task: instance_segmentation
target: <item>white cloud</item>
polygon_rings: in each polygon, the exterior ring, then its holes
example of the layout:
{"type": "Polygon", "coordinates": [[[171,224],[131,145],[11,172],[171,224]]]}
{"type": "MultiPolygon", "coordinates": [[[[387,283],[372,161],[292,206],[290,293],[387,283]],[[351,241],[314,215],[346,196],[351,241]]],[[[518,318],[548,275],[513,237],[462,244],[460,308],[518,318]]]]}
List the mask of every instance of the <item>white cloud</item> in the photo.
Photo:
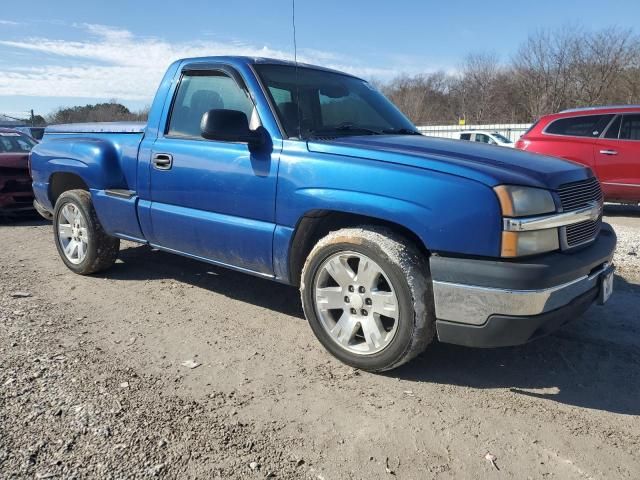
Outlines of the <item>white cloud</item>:
{"type": "MultiPolygon", "coordinates": [[[[115,98],[122,100],[150,101],[167,66],[176,59],[188,57],[226,55],[241,55],[292,59],[292,52],[238,42],[199,41],[171,43],[163,39],[137,36],[129,31],[104,25],[82,24],[73,26],[87,32],[88,40],[76,41],[40,38],[30,38],[18,41],[0,40],[0,45],[17,52],[45,53],[49,59],[48,64],[28,67],[2,67],[4,71],[0,72],[0,95],[51,96],[62,97],[115,98]],[[69,66],[69,59],[74,60],[74,65],[69,66]]],[[[365,77],[388,78],[397,72],[393,69],[375,68],[359,65],[338,54],[313,50],[301,50],[297,58],[302,62],[317,63],[365,77]]],[[[38,63],[42,62],[40,54],[38,63]]]]}
{"type": "Polygon", "coordinates": [[[13,21],[0,19],[0,25],[11,26],[17,26],[22,25],[20,24],[22,23],[13,21]]]}

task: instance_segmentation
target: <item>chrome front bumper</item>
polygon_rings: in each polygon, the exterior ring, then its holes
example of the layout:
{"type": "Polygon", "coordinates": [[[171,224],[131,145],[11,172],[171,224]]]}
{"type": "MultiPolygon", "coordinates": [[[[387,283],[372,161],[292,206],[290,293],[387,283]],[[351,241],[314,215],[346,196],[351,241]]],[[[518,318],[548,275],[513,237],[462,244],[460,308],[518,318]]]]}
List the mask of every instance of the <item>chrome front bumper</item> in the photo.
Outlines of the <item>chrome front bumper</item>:
{"type": "Polygon", "coordinates": [[[431,255],[430,260],[438,339],[443,342],[476,347],[495,347],[521,344],[551,332],[579,316],[593,304],[603,291],[601,279],[613,272],[612,259],[616,244],[616,235],[609,225],[603,224],[599,235],[591,245],[574,252],[555,252],[527,259],[511,261],[453,257],[431,255]]]}
{"type": "Polygon", "coordinates": [[[499,288],[482,287],[434,280],[433,285],[436,318],[439,320],[475,325],[483,325],[492,315],[527,316],[535,316],[561,308],[580,296],[593,289],[598,287],[601,275],[613,267],[606,261],[598,270],[569,282],[552,287],[533,290],[519,290],[499,288]]]}

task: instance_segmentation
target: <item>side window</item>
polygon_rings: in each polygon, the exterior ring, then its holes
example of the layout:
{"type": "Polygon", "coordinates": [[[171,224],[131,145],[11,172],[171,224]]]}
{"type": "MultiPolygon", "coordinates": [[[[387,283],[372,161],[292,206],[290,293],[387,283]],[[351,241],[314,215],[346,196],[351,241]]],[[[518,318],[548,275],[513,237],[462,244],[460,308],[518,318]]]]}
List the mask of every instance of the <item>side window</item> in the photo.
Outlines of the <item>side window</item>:
{"type": "Polygon", "coordinates": [[[545,129],[545,133],[559,135],[585,137],[598,137],[602,131],[613,117],[613,115],[587,115],[582,116],[558,119],[554,121],[545,129]]]}
{"type": "Polygon", "coordinates": [[[13,150],[13,146],[9,140],[5,138],[1,137],[0,138],[0,152],[12,152],[13,150]]]}
{"type": "Polygon", "coordinates": [[[624,115],[622,121],[620,132],[620,139],[631,140],[640,140],[640,113],[635,115],[624,115]]]}
{"type": "Polygon", "coordinates": [[[463,140],[471,141],[471,134],[469,133],[463,133],[460,135],[460,139],[463,140]]]}
{"type": "Polygon", "coordinates": [[[477,142],[486,143],[488,144],[491,143],[491,138],[487,135],[479,133],[476,133],[475,137],[477,142]]]}
{"type": "Polygon", "coordinates": [[[186,74],[182,78],[174,102],[167,131],[167,135],[195,138],[201,138],[200,125],[203,114],[212,109],[228,109],[241,111],[246,114],[249,121],[254,124],[257,117],[254,111],[255,108],[246,91],[239,87],[235,80],[221,72],[199,72],[186,74]]]}
{"type": "Polygon", "coordinates": [[[18,153],[29,152],[35,143],[27,137],[17,133],[9,132],[11,133],[0,133],[0,152],[13,153],[18,153]]]}
{"type": "Polygon", "coordinates": [[[618,139],[621,124],[622,116],[618,115],[614,121],[611,124],[607,130],[604,136],[604,138],[609,139],[618,139]]]}

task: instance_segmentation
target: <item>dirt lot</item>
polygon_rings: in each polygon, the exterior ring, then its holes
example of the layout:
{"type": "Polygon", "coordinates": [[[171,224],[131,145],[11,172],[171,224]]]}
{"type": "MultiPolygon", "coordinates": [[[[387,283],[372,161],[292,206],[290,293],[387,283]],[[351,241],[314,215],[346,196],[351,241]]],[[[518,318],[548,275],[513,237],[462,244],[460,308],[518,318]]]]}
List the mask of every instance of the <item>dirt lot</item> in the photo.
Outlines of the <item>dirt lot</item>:
{"type": "Polygon", "coordinates": [[[475,350],[436,344],[411,364],[385,375],[372,375],[338,364],[320,346],[304,321],[296,289],[125,243],[116,267],[104,276],[82,277],[70,273],[60,261],[53,245],[50,225],[36,220],[0,224],[0,478],[287,478],[318,479],[539,478],[586,479],[640,478],[640,211],[612,207],[607,212],[620,237],[614,298],[606,307],[593,307],[584,318],[554,335],[523,347],[492,350],[475,350]],[[484,457],[488,452],[496,456],[495,466],[484,457]],[[194,369],[182,364],[186,361],[200,364],[194,369]]]}

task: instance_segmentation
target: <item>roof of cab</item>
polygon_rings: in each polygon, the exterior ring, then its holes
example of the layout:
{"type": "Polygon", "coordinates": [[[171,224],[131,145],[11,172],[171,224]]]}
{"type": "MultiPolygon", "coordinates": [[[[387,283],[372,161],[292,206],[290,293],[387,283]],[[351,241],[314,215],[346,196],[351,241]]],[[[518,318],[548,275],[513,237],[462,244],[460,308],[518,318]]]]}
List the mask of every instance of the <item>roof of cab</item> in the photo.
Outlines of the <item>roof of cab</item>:
{"type": "MultiPolygon", "coordinates": [[[[226,63],[231,65],[238,64],[250,65],[263,64],[279,65],[292,66],[292,67],[296,66],[296,62],[291,60],[277,59],[265,57],[233,56],[211,56],[207,57],[199,57],[185,58],[180,61],[187,65],[197,63],[226,63]]],[[[359,77],[346,72],[316,65],[299,62],[297,62],[297,66],[301,68],[307,68],[335,73],[360,79],[359,77]]]]}

